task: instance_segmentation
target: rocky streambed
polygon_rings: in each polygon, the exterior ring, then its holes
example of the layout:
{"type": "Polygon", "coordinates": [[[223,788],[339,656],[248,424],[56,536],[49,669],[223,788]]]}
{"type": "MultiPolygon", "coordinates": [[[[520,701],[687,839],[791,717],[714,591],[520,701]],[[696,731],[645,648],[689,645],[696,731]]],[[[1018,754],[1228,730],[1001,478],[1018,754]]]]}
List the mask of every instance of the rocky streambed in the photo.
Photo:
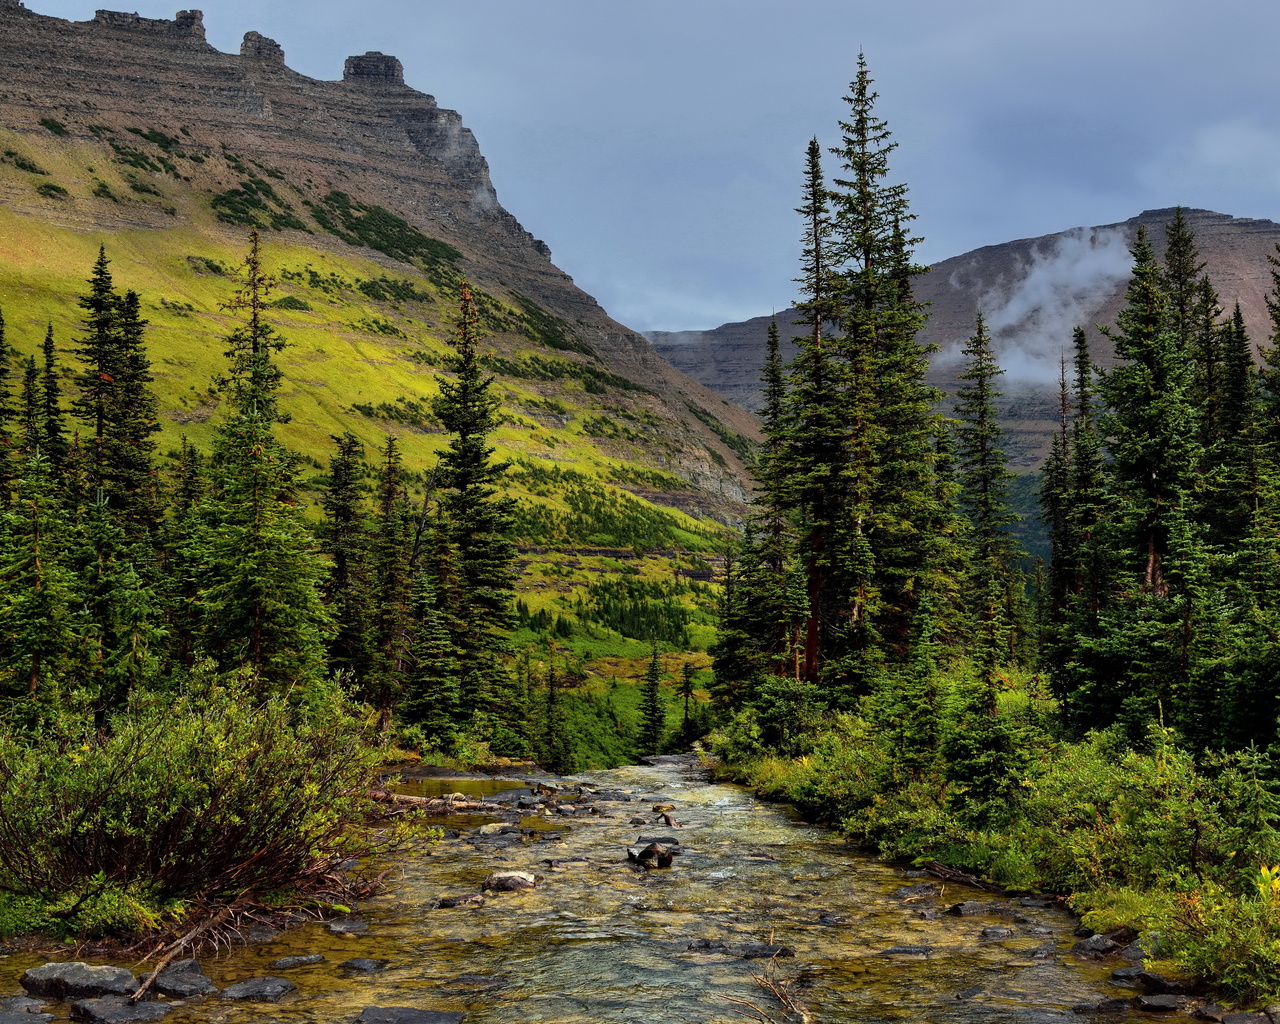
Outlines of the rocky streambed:
{"type": "MultiPolygon", "coordinates": [[[[686,759],[560,779],[427,779],[399,787],[412,795],[435,797],[457,791],[498,804],[482,813],[441,817],[446,839],[400,859],[384,894],[367,901],[352,918],[248,936],[250,944],[170,967],[152,1000],[129,1006],[131,970],[145,977],[147,965],[112,964],[115,989],[31,978],[69,970],[42,966],[50,958],[15,954],[0,961],[0,1024],[35,1024],[31,1012],[51,1021],[72,1017],[108,1024],[137,1020],[200,1024],[487,1024],[536,1021],[709,1024],[747,1019],[837,1022],[1055,1022],[1097,1015],[1116,1022],[1224,1014],[1143,969],[1141,947],[1125,935],[1081,936],[1075,920],[1048,899],[997,896],[859,856],[829,830],[797,822],[785,807],[763,804],[741,787],[707,784],[686,759]],[[794,999],[789,1015],[769,986],[794,999]]],[[[1270,1024],[1257,1015],[1228,1024],[1270,1024]]]]}

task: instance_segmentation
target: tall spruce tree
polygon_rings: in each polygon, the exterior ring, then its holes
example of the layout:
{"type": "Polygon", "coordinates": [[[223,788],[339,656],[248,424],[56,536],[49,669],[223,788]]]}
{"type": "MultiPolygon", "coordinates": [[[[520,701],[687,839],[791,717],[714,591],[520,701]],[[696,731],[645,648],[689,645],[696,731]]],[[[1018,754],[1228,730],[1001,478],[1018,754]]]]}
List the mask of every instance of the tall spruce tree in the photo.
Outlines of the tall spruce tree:
{"type": "Polygon", "coordinates": [[[651,644],[651,657],[642,688],[641,705],[641,729],[638,743],[643,753],[658,754],[662,752],[666,729],[666,703],[661,687],[662,670],[656,640],[651,644]]]}
{"type": "Polygon", "coordinates": [[[16,475],[16,464],[14,458],[16,443],[14,435],[16,412],[14,401],[13,378],[13,364],[14,352],[7,340],[5,320],[0,310],[0,509],[7,506],[12,496],[16,475]]]}
{"type": "Polygon", "coordinates": [[[511,699],[512,682],[503,663],[514,588],[514,547],[510,538],[515,503],[498,495],[495,485],[507,466],[494,460],[494,450],[487,439],[499,423],[499,402],[492,389],[493,377],[486,374],[479,355],[479,314],[468,282],[460,284],[459,309],[455,320],[454,355],[449,363],[454,378],[438,377],[440,392],[432,404],[433,411],[451,437],[438,465],[442,542],[451,551],[458,582],[458,607],[446,609],[456,632],[451,640],[456,651],[464,712],[509,727],[519,717],[511,699]]]}
{"type": "Polygon", "coordinates": [[[346,674],[355,692],[360,692],[373,663],[372,640],[373,593],[371,585],[369,559],[371,543],[369,518],[361,478],[363,445],[355,435],[348,431],[332,438],[337,448],[330,461],[329,479],[321,500],[324,513],[323,544],[332,561],[324,588],[325,598],[333,614],[336,630],[329,648],[330,669],[346,674]]]}
{"type": "Polygon", "coordinates": [[[200,613],[199,648],[223,668],[250,671],[264,696],[292,692],[299,699],[307,699],[321,681],[331,620],[318,592],[325,573],[301,510],[292,500],[296,458],[273,433],[279,419],[278,392],[283,377],[271,356],[285,344],[264,317],[271,281],[264,271],[259,234],[253,231],[239,289],[229,307],[246,315],[243,323],[228,338],[229,373],[219,382],[232,407],[231,416],[216,429],[210,463],[213,490],[205,502],[202,579],[197,599],[200,613]]]}
{"type": "Polygon", "coordinates": [[[53,327],[50,322],[42,346],[43,365],[41,385],[43,405],[43,443],[53,474],[58,477],[64,471],[68,448],[64,416],[62,408],[62,397],[53,327]]]}
{"type": "Polygon", "coordinates": [[[375,597],[372,625],[373,655],[371,670],[364,687],[365,699],[380,711],[382,728],[389,730],[392,710],[405,689],[411,670],[411,649],[414,637],[413,618],[414,583],[411,569],[412,515],[405,486],[405,475],[397,441],[388,435],[384,445],[369,559],[369,575],[375,597]]]}

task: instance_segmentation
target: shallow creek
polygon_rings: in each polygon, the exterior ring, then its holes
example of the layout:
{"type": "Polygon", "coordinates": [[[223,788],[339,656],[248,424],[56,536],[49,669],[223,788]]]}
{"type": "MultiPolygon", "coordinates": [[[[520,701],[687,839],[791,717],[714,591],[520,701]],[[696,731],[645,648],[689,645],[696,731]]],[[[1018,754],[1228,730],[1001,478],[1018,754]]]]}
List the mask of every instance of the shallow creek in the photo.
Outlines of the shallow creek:
{"type": "MultiPolygon", "coordinates": [[[[899,868],[858,855],[829,830],[797,822],[786,807],[761,803],[741,787],[707,784],[678,764],[586,773],[568,781],[629,792],[633,801],[595,803],[602,813],[523,818],[524,835],[480,835],[474,830],[496,818],[454,815],[439,822],[461,834],[402,857],[385,893],[360,907],[369,933],[352,937],[331,934],[322,923],[294,929],[268,941],[201,958],[218,987],[259,975],[287,976],[299,990],[279,1004],[229,1004],[218,999],[176,1008],[166,1020],[239,1024],[349,1021],[370,1005],[465,1011],[468,1024],[542,1021],[708,1024],[743,1020],[731,998],[746,1000],[788,1020],[751,977],[766,971],[798,979],[795,989],[816,1022],[1077,1022],[1072,1005],[1135,994],[1108,981],[1114,963],[1086,962],[1072,954],[1074,921],[1059,911],[948,884],[939,899],[905,902],[893,892],[916,881],[899,868]],[[487,874],[506,869],[543,875],[534,891],[487,894],[485,905],[435,909],[440,898],[477,892],[487,874]],[[681,851],[670,870],[635,871],[625,857],[640,835],[678,837],[681,851]],[[796,956],[769,962],[688,947],[701,939],[733,947],[772,942],[792,948],[796,956]],[[654,819],[653,804],[672,803],[681,828],[629,825],[631,817],[654,819]],[[963,917],[928,914],[966,899],[991,903],[990,914],[963,917]],[[387,961],[386,970],[369,976],[344,973],[337,965],[356,956],[387,961]],[[317,953],[325,963],[286,972],[267,968],[279,956],[317,953]],[[878,955],[895,946],[929,947],[929,953],[878,955]],[[983,939],[984,927],[1011,928],[1011,938],[983,939]]],[[[457,791],[484,797],[519,783],[435,778],[403,789],[424,796],[457,791]]],[[[19,973],[49,958],[23,955],[0,959],[0,997],[19,994],[19,973]]],[[[1113,1021],[1151,1019],[1135,1013],[1106,1018],[1113,1021]]]]}

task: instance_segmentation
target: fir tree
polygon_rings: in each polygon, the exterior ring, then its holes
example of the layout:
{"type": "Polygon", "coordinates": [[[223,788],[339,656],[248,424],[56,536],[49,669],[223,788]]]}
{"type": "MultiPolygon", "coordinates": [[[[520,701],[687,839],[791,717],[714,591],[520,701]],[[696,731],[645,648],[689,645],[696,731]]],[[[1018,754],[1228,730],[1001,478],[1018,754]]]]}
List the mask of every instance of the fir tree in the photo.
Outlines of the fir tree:
{"type": "Polygon", "coordinates": [[[335,619],[336,631],[329,650],[329,663],[332,669],[347,674],[355,690],[360,691],[372,665],[372,595],[369,573],[370,533],[361,476],[363,444],[349,431],[333,438],[337,448],[330,462],[329,480],[321,500],[324,515],[323,542],[332,560],[323,593],[335,619]]]}
{"type": "Polygon", "coordinates": [[[29,459],[44,451],[44,435],[43,398],[39,370],[34,356],[29,356],[24,364],[21,393],[19,402],[20,414],[20,448],[25,459],[29,459]]]}
{"type": "Polygon", "coordinates": [[[225,669],[244,668],[253,674],[265,695],[295,691],[305,699],[321,679],[331,620],[318,591],[326,570],[312,548],[313,540],[300,509],[290,501],[296,458],[275,436],[273,426],[279,421],[277,392],[283,377],[271,358],[284,344],[263,316],[270,283],[263,270],[259,235],[252,232],[241,287],[230,307],[247,313],[245,321],[228,339],[229,374],[220,382],[232,405],[232,415],[216,430],[210,468],[215,487],[204,504],[204,562],[198,600],[200,615],[199,648],[225,669]]]}
{"type": "Polygon", "coordinates": [[[383,730],[389,729],[392,709],[405,687],[410,670],[410,650],[413,640],[413,581],[410,564],[411,514],[404,485],[404,473],[397,441],[389,435],[384,445],[369,563],[369,577],[376,597],[372,625],[373,657],[368,679],[364,687],[365,699],[380,711],[383,730]]]}
{"type": "Polygon", "coordinates": [[[438,378],[440,393],[433,403],[433,411],[451,437],[437,467],[442,494],[439,502],[444,538],[454,555],[461,605],[449,611],[459,630],[452,639],[458,654],[464,706],[468,714],[480,714],[501,722],[510,716],[510,681],[500,659],[507,649],[506,635],[514,586],[514,548],[510,538],[514,512],[513,501],[499,496],[494,486],[507,467],[494,461],[488,437],[499,423],[499,403],[492,391],[493,377],[485,374],[479,355],[479,315],[468,283],[460,285],[460,306],[455,322],[454,356],[449,364],[455,378],[438,378]]]}
{"type": "Polygon", "coordinates": [[[14,404],[12,360],[14,353],[6,338],[6,327],[2,311],[0,311],[0,509],[6,507],[11,499],[16,477],[16,467],[13,456],[17,444],[14,432],[16,412],[14,404]]]}
{"type": "Polygon", "coordinates": [[[65,466],[68,448],[61,396],[55,343],[52,324],[48,324],[42,348],[43,361],[42,390],[44,427],[43,432],[44,449],[49,460],[51,469],[55,477],[60,476],[65,466]]]}
{"type": "Polygon", "coordinates": [[[649,665],[642,688],[641,707],[641,728],[639,744],[642,751],[649,754],[661,754],[666,728],[666,704],[660,685],[662,671],[656,642],[654,641],[649,665]]]}

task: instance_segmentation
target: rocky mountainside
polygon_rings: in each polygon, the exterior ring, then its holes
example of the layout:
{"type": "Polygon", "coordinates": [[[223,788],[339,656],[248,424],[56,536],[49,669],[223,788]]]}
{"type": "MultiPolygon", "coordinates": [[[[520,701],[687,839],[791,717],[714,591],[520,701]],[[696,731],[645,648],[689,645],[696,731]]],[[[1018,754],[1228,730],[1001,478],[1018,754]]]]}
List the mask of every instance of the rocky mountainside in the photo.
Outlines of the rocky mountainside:
{"type": "MultiPolygon", "coordinates": [[[[294,301],[280,316],[299,350],[289,441],[311,455],[329,435],[349,426],[371,439],[385,429],[430,435],[430,424],[403,412],[430,393],[455,284],[463,275],[479,286],[493,345],[493,366],[517,411],[503,454],[577,461],[582,472],[609,475],[621,463],[682,481],[670,503],[732,520],[745,494],[743,460],[756,429],[753,417],[674,369],[639,335],[617,323],[550,261],[550,251],[498,203],[480,147],[457,113],[404,84],[401,62],[374,52],[348,58],[341,81],[316,81],[288,69],[281,45],[253,31],[246,34],[239,55],[219,52],[206,41],[200,11],[181,11],[170,21],[100,10],[88,23],[42,16],[15,0],[0,0],[0,299],[18,349],[31,348],[50,320],[66,348],[78,319],[74,301],[99,242],[115,257],[118,283],[143,291],[161,361],[176,368],[157,382],[167,408],[166,435],[200,430],[199,381],[186,378],[218,357],[226,276],[253,225],[267,231],[267,255],[294,301]]],[[[422,465],[434,449],[420,437],[405,454],[422,465]]],[[[666,485],[646,490],[665,500],[666,485]]]]}
{"type": "MultiPolygon", "coordinates": [[[[1124,222],[983,247],[936,264],[917,284],[918,298],[930,304],[930,320],[922,340],[939,347],[932,363],[932,383],[946,390],[953,388],[959,368],[959,350],[972,330],[976,311],[983,310],[1006,372],[1004,418],[1014,463],[1026,468],[1040,463],[1056,424],[1056,385],[1060,352],[1070,348],[1072,329],[1078,324],[1088,327],[1097,362],[1108,365],[1114,360],[1110,344],[1094,325],[1111,325],[1122,304],[1131,264],[1128,248],[1143,225],[1158,254],[1163,254],[1164,229],[1174,210],[1150,210],[1124,222]]],[[[1264,298],[1271,285],[1267,257],[1280,241],[1280,224],[1198,210],[1184,211],[1196,236],[1201,256],[1227,310],[1238,300],[1255,343],[1266,338],[1270,329],[1264,298]]],[[[678,368],[733,401],[755,411],[761,407],[759,383],[769,317],[763,316],[701,332],[649,332],[654,347],[678,368]]],[[[796,319],[794,309],[779,313],[780,325],[796,319]]]]}

